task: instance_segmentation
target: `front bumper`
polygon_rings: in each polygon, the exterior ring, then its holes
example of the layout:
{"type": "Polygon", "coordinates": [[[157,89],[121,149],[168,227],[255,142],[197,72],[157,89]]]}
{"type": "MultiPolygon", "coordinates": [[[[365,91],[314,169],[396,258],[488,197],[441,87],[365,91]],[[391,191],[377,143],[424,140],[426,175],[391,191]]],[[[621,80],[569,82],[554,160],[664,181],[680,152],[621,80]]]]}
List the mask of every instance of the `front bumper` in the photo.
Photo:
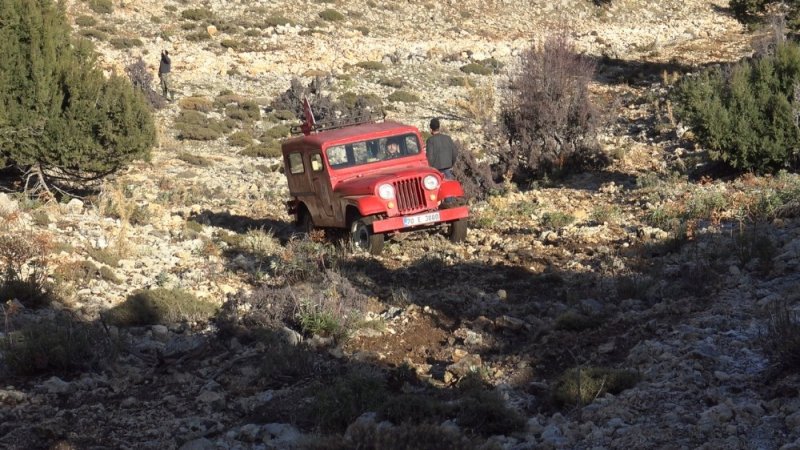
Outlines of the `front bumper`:
{"type": "Polygon", "coordinates": [[[468,217],[469,213],[467,205],[458,207],[433,211],[439,213],[439,220],[422,224],[406,226],[404,220],[404,216],[395,217],[374,221],[372,225],[374,233],[381,233],[405,229],[411,229],[421,227],[427,227],[468,217]]]}

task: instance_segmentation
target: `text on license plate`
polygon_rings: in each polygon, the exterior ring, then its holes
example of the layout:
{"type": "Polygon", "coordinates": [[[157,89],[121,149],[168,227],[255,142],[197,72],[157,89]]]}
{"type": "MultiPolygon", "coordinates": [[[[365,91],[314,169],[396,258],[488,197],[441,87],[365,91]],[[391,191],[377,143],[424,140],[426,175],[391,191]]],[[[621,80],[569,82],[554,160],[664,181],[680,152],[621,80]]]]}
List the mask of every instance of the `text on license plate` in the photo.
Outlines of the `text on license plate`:
{"type": "Polygon", "coordinates": [[[435,212],[433,213],[429,213],[406,217],[403,218],[403,222],[404,226],[411,226],[429,223],[436,222],[440,220],[440,212],[435,212]]]}

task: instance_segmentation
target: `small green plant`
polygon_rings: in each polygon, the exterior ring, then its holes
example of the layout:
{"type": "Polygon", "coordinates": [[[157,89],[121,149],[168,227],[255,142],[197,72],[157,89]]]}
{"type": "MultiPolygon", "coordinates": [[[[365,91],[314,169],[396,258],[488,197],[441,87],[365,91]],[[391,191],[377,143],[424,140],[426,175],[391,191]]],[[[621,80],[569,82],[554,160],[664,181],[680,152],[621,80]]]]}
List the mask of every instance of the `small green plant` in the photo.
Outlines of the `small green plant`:
{"type": "Polygon", "coordinates": [[[294,22],[281,15],[274,15],[269,16],[265,18],[263,23],[265,27],[273,27],[289,25],[294,25],[294,22]]]}
{"type": "Polygon", "coordinates": [[[232,39],[228,38],[230,39],[223,39],[220,43],[220,45],[224,48],[230,48],[235,50],[238,49],[243,48],[246,44],[241,41],[237,39],[232,39]]]}
{"type": "Polygon", "coordinates": [[[467,74],[482,75],[490,75],[495,71],[490,67],[488,67],[482,64],[476,63],[469,63],[460,67],[461,71],[467,74]]]}
{"type": "Polygon", "coordinates": [[[178,289],[157,288],[150,290],[140,290],[131,295],[121,304],[107,311],[104,318],[108,323],[119,326],[143,326],[159,324],[170,324],[182,321],[194,321],[203,320],[213,316],[217,309],[215,305],[198,299],[191,293],[178,289]]]}
{"type": "Polygon", "coordinates": [[[567,226],[571,224],[575,221],[575,217],[567,213],[559,212],[548,212],[543,215],[542,220],[543,225],[548,228],[559,229],[563,227],[567,226]]]}
{"type": "Polygon", "coordinates": [[[209,9],[205,8],[191,8],[181,12],[181,17],[186,20],[199,21],[210,19],[212,17],[212,13],[209,9]]]}
{"type": "Polygon", "coordinates": [[[235,147],[246,147],[253,144],[253,137],[251,133],[245,130],[241,130],[231,134],[228,138],[228,144],[235,147]]]}
{"type": "Polygon", "coordinates": [[[141,47],[143,44],[141,40],[137,38],[117,37],[109,40],[110,45],[117,49],[126,49],[134,47],[141,47]]]}
{"type": "Polygon", "coordinates": [[[186,40],[193,42],[198,42],[210,40],[211,36],[209,34],[206,30],[200,30],[190,33],[185,36],[186,40]]]}
{"type": "Polygon", "coordinates": [[[598,367],[578,367],[564,372],[556,381],[553,395],[555,401],[563,405],[585,405],[590,403],[596,398],[606,393],[617,394],[634,386],[639,380],[639,375],[636,371],[621,369],[613,369],[598,367]]]}
{"type": "Polygon", "coordinates": [[[388,96],[388,100],[392,102],[411,103],[415,103],[419,101],[419,97],[415,94],[404,90],[397,90],[388,96]]]}
{"type": "Polygon", "coordinates": [[[371,71],[385,70],[386,66],[382,62],[378,61],[362,61],[357,63],[356,62],[356,66],[363,69],[371,71]]]}
{"type": "Polygon", "coordinates": [[[460,76],[453,76],[448,78],[447,82],[448,86],[455,87],[471,87],[473,88],[477,86],[476,82],[472,80],[468,77],[460,76]]]}
{"type": "Polygon", "coordinates": [[[402,78],[390,78],[384,77],[377,82],[381,85],[397,89],[404,87],[406,83],[402,78]]]}
{"type": "Polygon", "coordinates": [[[281,148],[279,143],[274,140],[270,140],[257,144],[249,145],[239,153],[244,156],[251,157],[273,158],[281,156],[281,148]]]}
{"type": "Polygon", "coordinates": [[[186,152],[180,152],[176,157],[176,158],[189,164],[195,166],[203,167],[207,167],[211,165],[210,161],[206,158],[202,156],[193,154],[186,152]]]}
{"type": "Polygon", "coordinates": [[[89,27],[93,26],[97,24],[97,20],[94,17],[86,15],[82,15],[75,18],[75,23],[77,26],[84,27],[89,27]]]}
{"type": "Polygon", "coordinates": [[[339,12],[333,9],[329,9],[322,10],[318,15],[322,20],[330,22],[336,22],[345,20],[345,16],[339,12]]]}
{"type": "Polygon", "coordinates": [[[619,207],[615,205],[602,205],[594,208],[590,215],[590,219],[595,222],[601,224],[607,223],[612,225],[617,223],[621,216],[621,211],[619,207]]]}
{"type": "Polygon", "coordinates": [[[111,0],[89,0],[89,6],[91,10],[99,14],[111,14],[114,8],[111,0]]]}
{"type": "MultiPolygon", "coordinates": [[[[109,247],[101,249],[99,248],[90,248],[87,252],[88,256],[94,260],[102,264],[112,267],[118,267],[121,259],[119,252],[109,247]]],[[[116,218],[120,218],[118,215],[116,218]]]]}
{"type": "Polygon", "coordinates": [[[602,324],[599,318],[576,312],[577,311],[568,311],[558,316],[555,321],[555,328],[557,329],[569,331],[581,331],[596,328],[602,324]]]}
{"type": "Polygon", "coordinates": [[[78,34],[88,39],[100,41],[106,41],[108,38],[108,34],[100,30],[95,29],[91,28],[80,30],[78,34]]]}

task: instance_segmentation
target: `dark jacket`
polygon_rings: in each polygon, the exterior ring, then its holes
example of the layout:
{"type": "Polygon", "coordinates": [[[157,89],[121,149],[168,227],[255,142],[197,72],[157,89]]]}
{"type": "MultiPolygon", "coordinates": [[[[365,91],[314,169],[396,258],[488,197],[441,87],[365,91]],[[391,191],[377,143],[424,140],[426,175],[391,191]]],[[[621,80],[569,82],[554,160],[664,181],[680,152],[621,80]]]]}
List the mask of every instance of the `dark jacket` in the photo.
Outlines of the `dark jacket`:
{"type": "Polygon", "coordinates": [[[443,170],[452,168],[455,163],[457,155],[456,147],[452,139],[447,135],[437,133],[428,138],[426,142],[426,154],[430,166],[438,170],[443,170]]]}
{"type": "Polygon", "coordinates": [[[168,55],[162,53],[161,58],[159,69],[159,74],[168,73],[172,72],[171,71],[171,60],[168,55]]]}

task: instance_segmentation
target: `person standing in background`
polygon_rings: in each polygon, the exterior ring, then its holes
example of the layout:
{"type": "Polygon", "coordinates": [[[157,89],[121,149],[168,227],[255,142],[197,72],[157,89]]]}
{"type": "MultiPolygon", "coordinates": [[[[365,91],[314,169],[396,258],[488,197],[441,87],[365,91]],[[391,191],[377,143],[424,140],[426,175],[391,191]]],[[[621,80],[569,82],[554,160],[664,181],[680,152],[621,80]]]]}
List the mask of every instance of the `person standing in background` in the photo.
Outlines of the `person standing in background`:
{"type": "Polygon", "coordinates": [[[446,179],[451,180],[456,179],[451,169],[455,163],[457,155],[457,149],[451,137],[440,132],[440,121],[437,117],[430,120],[431,135],[426,141],[426,155],[430,166],[436,169],[442,173],[446,179]]]}
{"type": "Polygon", "coordinates": [[[171,60],[167,50],[162,50],[158,74],[159,75],[163,98],[174,101],[174,93],[171,88],[170,78],[171,70],[171,60]]]}

